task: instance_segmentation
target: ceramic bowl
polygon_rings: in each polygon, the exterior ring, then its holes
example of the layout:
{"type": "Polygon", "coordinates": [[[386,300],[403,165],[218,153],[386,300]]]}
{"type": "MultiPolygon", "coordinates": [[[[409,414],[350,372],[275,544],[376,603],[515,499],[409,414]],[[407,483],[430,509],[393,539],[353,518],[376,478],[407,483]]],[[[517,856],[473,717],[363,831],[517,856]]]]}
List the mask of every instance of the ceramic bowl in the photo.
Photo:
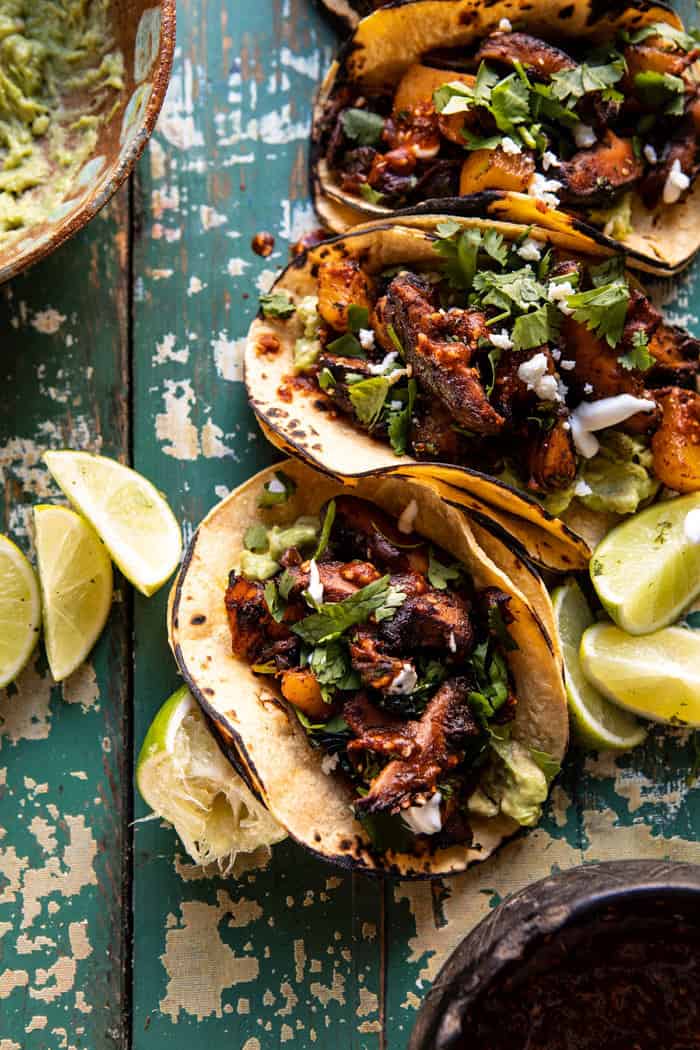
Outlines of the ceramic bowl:
{"type": "Polygon", "coordinates": [[[700,864],[632,860],[589,864],[561,873],[525,887],[504,901],[470,932],[442,968],[421,1009],[407,1050],[451,1050],[473,1044],[470,1016],[475,1007],[500,987],[502,978],[515,983],[549,952],[551,944],[568,945],[566,951],[575,951],[576,939],[599,923],[624,923],[637,917],[672,924],[681,916],[695,928],[700,924],[700,864]]]}
{"type": "MultiPolygon", "coordinates": [[[[165,95],[170,74],[175,43],[175,0],[110,0],[108,15],[115,47],[124,58],[123,87],[115,94],[105,94],[97,109],[101,117],[95,148],[89,158],[71,180],[60,202],[46,217],[25,226],[0,240],[0,281],[5,281],[47,255],[84,225],[105,205],[132,170],[153,129],[165,95]]],[[[96,96],[85,102],[94,105],[96,96]]]]}

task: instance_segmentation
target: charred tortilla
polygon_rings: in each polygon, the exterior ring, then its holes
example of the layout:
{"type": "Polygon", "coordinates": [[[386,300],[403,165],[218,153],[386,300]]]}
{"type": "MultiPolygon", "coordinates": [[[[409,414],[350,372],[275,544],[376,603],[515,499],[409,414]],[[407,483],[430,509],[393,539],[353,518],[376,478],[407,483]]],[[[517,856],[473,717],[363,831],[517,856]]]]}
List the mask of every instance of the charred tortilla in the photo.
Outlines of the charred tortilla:
{"type": "MultiPolygon", "coordinates": [[[[628,251],[630,265],[663,275],[685,267],[700,244],[700,189],[693,181],[700,164],[697,129],[700,124],[695,46],[676,14],[661,3],[602,8],[589,1],[541,0],[518,11],[509,3],[486,4],[477,0],[419,0],[383,6],[362,19],[323,81],[315,111],[311,171],[317,210],[327,228],[339,233],[360,222],[428,202],[431,210],[449,211],[456,200],[468,201],[469,212],[517,222],[533,222],[579,236],[582,251],[593,241],[628,251]],[[446,85],[472,93],[479,69],[499,83],[500,96],[490,108],[472,101],[467,112],[459,110],[461,96],[446,85]],[[652,34],[651,26],[667,27],[668,40],[652,34]],[[519,112],[523,105],[531,107],[526,119],[519,112]],[[607,62],[597,51],[608,47],[607,62]]],[[[476,92],[481,100],[491,91],[486,79],[476,92]]]]}
{"type": "MultiPolygon", "coordinates": [[[[313,747],[291,704],[281,696],[278,676],[254,673],[249,663],[232,653],[232,639],[224,598],[230,573],[242,562],[251,524],[286,525],[304,515],[315,515],[331,500],[349,490],[294,460],[280,466],[295,487],[284,504],[261,511],[259,504],[263,492],[272,486],[280,468],[270,468],[243,485],[209,513],[194,535],[173,592],[170,609],[170,639],[178,665],[188,685],[218,729],[247,781],[290,835],[323,859],[366,872],[387,872],[404,877],[428,877],[458,872],[490,855],[501,842],[517,830],[517,822],[501,813],[493,818],[471,816],[471,842],[436,848],[428,835],[416,836],[410,849],[384,849],[373,840],[366,824],[355,818],[351,806],[353,791],[343,776],[322,771],[323,753],[313,747]]],[[[489,557],[477,541],[466,516],[449,507],[425,487],[403,479],[380,477],[359,481],[352,493],[397,519],[415,499],[411,522],[417,534],[459,562],[473,588],[497,588],[507,603],[508,635],[507,663],[517,700],[509,731],[520,746],[548,755],[555,764],[562,760],[568,737],[568,722],[561,670],[546,629],[518,584],[533,594],[542,592],[521,561],[494,536],[489,557]]],[[[488,519],[482,517],[477,526],[482,537],[488,536],[488,519]]]]}

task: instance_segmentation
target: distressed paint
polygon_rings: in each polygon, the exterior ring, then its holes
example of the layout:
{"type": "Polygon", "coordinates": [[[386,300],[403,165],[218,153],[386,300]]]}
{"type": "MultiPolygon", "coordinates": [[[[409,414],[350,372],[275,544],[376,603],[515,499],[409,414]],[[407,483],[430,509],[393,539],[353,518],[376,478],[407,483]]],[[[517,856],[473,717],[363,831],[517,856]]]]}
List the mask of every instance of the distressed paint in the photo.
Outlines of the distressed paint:
{"type": "MultiPolygon", "coordinates": [[[[425,989],[462,935],[508,893],[556,868],[623,855],[699,859],[700,790],[685,783],[690,754],[686,735],[656,729],[643,750],[622,757],[573,755],[552,796],[543,825],[464,876],[432,884],[384,884],[325,867],[290,842],[239,861],[227,879],[190,864],[171,829],[155,820],[127,827],[129,729],[123,720],[131,698],[136,748],[154,712],[178,682],[163,633],[165,593],[146,601],[120,582],[109,627],[89,664],[59,688],[52,688],[41,654],[0,705],[0,1050],[78,1047],[82,1050],[189,1050],[194,1045],[262,1050],[278,1046],[402,1050],[425,989]],[[133,975],[126,990],[128,903],[119,897],[127,836],[133,841],[133,975]],[[125,645],[133,607],[136,644],[130,660],[125,645]]],[[[187,535],[210,506],[272,457],[246,407],[241,370],[243,338],[260,293],[286,261],[289,243],[315,224],[307,197],[304,155],[313,87],[332,54],[333,34],[305,0],[228,0],[219,6],[189,0],[181,4],[175,72],[158,128],[138,171],[131,226],[125,196],[55,257],[0,292],[5,381],[0,394],[0,481],[4,487],[4,526],[31,552],[30,504],[56,494],[39,461],[42,448],[67,444],[124,455],[132,427],[134,463],[168,494],[187,535]],[[276,236],[273,255],[262,261],[250,248],[251,237],[263,228],[276,236]],[[131,371],[127,368],[127,311],[130,298],[133,317],[131,371]],[[132,285],[125,284],[130,250],[132,285]]],[[[674,319],[698,327],[697,267],[687,278],[657,284],[654,295],[674,319]]],[[[147,812],[136,798],[136,817],[147,812]]]]}

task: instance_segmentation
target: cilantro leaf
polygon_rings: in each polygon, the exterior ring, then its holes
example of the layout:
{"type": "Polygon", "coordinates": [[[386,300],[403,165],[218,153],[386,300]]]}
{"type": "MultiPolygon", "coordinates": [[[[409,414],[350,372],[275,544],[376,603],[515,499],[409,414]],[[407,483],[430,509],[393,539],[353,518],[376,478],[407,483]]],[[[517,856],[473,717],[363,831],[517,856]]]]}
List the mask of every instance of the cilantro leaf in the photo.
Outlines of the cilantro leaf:
{"type": "Polygon", "coordinates": [[[400,340],[392,323],[387,326],[387,333],[394,347],[401,356],[401,357],[405,357],[405,352],[400,340]]]}
{"type": "Polygon", "coordinates": [[[438,238],[434,249],[446,260],[445,271],[451,287],[466,290],[471,289],[477,270],[478,254],[482,250],[501,265],[505,265],[508,255],[508,250],[501,235],[492,229],[484,233],[477,229],[465,229],[450,219],[437,227],[438,238]]]}
{"type": "Polygon", "coordinates": [[[324,702],[331,703],[337,689],[346,690],[359,688],[361,681],[359,675],[352,669],[348,650],[341,640],[335,640],[326,644],[315,647],[311,654],[309,661],[309,666],[319,684],[324,702]]]}
{"type": "Polygon", "coordinates": [[[503,79],[491,89],[489,109],[494,118],[499,129],[505,133],[512,132],[516,125],[522,124],[529,120],[530,116],[529,99],[530,95],[529,88],[515,72],[503,79]]]}
{"type": "Polygon", "coordinates": [[[285,601],[288,599],[290,592],[296,581],[295,576],[286,568],[278,580],[278,589],[281,596],[285,601]]]}
{"type": "Polygon", "coordinates": [[[602,91],[611,87],[623,77],[625,70],[624,60],[620,58],[603,65],[594,66],[583,63],[570,70],[564,70],[553,74],[551,80],[552,94],[557,101],[562,102],[569,100],[576,101],[586,94],[591,92],[602,91]]]}
{"type": "Polygon", "coordinates": [[[407,398],[405,407],[397,411],[390,411],[388,419],[388,435],[392,448],[396,455],[401,455],[405,454],[408,444],[410,428],[417,391],[417,384],[415,379],[410,379],[407,388],[407,398]]]}
{"type": "Polygon", "coordinates": [[[286,609],[286,604],[281,598],[274,580],[271,579],[266,582],[264,590],[264,597],[269,611],[273,619],[276,623],[280,623],[284,617],[286,609]]]}
{"type": "Polygon", "coordinates": [[[347,357],[354,357],[366,359],[366,354],[356,336],[351,332],[347,332],[342,335],[327,345],[326,349],[328,353],[334,356],[347,357]]]}
{"type": "Polygon", "coordinates": [[[362,146],[373,146],[380,141],[384,125],[384,119],[380,116],[363,109],[351,108],[345,110],[340,117],[345,135],[362,146]]]}
{"type": "Polygon", "coordinates": [[[388,377],[378,376],[364,379],[348,387],[348,394],[358,420],[370,429],[376,425],[381,415],[389,391],[392,385],[391,381],[388,377]]]}
{"type": "Polygon", "coordinates": [[[303,620],[293,625],[292,630],[309,645],[318,645],[340,637],[344,632],[354,625],[364,622],[373,614],[378,621],[393,616],[396,609],[405,601],[406,595],[390,584],[390,577],[386,575],[364,587],[340,602],[334,603],[321,603],[317,612],[310,615],[303,620]]]}
{"type": "Polygon", "coordinates": [[[698,43],[697,37],[668,23],[662,22],[654,22],[638,30],[629,36],[629,41],[634,44],[640,43],[649,38],[657,36],[674,43],[681,50],[689,52],[696,48],[698,43]]]}
{"type": "Polygon", "coordinates": [[[501,265],[505,265],[508,257],[508,248],[502,235],[493,229],[488,229],[482,235],[482,245],[483,249],[487,254],[501,265]]]}
{"type": "Polygon", "coordinates": [[[643,104],[655,109],[663,109],[667,114],[679,115],[683,112],[685,96],[685,84],[682,78],[669,74],[665,74],[652,70],[647,70],[636,74],[634,78],[635,89],[643,104]]]}
{"type": "Polygon", "coordinates": [[[353,304],[348,307],[347,315],[348,317],[348,324],[351,332],[357,334],[360,330],[369,328],[369,308],[353,304]]]}
{"type": "Polygon", "coordinates": [[[464,142],[465,149],[469,151],[478,150],[493,150],[499,148],[503,140],[503,135],[498,135],[487,137],[482,137],[475,135],[465,127],[461,132],[464,142]]]}
{"type": "Polygon", "coordinates": [[[462,572],[461,566],[457,563],[444,564],[438,560],[431,545],[429,552],[429,558],[428,579],[431,585],[439,590],[446,590],[448,587],[448,582],[458,580],[462,572]]]}
{"type": "Polygon", "coordinates": [[[270,317],[275,318],[286,319],[293,315],[296,311],[295,305],[288,294],[282,291],[275,291],[260,295],[260,304],[263,314],[266,318],[270,317]]]}
{"type": "Polygon", "coordinates": [[[274,478],[267,482],[264,486],[258,502],[258,507],[270,507],[286,503],[296,490],[297,487],[296,482],[282,471],[276,471],[274,478]]]}
{"type": "Polygon", "coordinates": [[[460,223],[453,219],[448,219],[436,224],[436,230],[437,236],[442,239],[450,239],[457,233],[460,231],[461,227],[460,223]]]}
{"type": "Polygon", "coordinates": [[[655,364],[655,359],[648,349],[648,339],[646,333],[641,330],[637,330],[633,333],[632,342],[632,348],[626,353],[620,356],[618,359],[623,368],[627,370],[637,369],[644,372],[649,370],[655,364]]]}
{"type": "Polygon", "coordinates": [[[485,726],[507,699],[509,694],[509,686],[507,666],[500,653],[494,651],[486,640],[476,647],[469,658],[469,663],[476,679],[477,689],[469,692],[468,701],[480,723],[485,726]]]}
{"type": "Polygon", "coordinates": [[[598,265],[589,268],[589,272],[592,282],[596,288],[614,281],[620,281],[625,280],[625,258],[621,255],[616,255],[598,265]]]}
{"type": "Polygon", "coordinates": [[[547,297],[543,286],[535,277],[532,267],[529,265],[514,271],[499,274],[493,271],[483,271],[477,274],[474,280],[474,289],[479,294],[482,305],[493,305],[501,310],[510,312],[514,309],[525,313],[533,306],[537,307],[547,297]]]}
{"type": "Polygon", "coordinates": [[[257,553],[263,553],[267,551],[269,546],[269,540],[267,528],[259,522],[249,527],[244,534],[244,545],[247,550],[257,553]]]}
{"type": "Polygon", "coordinates": [[[606,339],[611,348],[616,346],[622,336],[628,307],[630,293],[627,284],[621,281],[614,281],[593,289],[567,296],[566,303],[573,312],[574,318],[601,337],[606,339]]]}
{"type": "Polygon", "coordinates": [[[514,325],[512,334],[513,348],[517,350],[525,350],[540,346],[550,341],[553,335],[557,330],[557,322],[558,318],[556,313],[549,304],[545,304],[535,310],[517,317],[514,325]]]}
{"type": "Polygon", "coordinates": [[[336,504],[335,500],[331,500],[327,506],[319,541],[314,555],[314,559],[318,559],[325,551],[328,545],[333,524],[335,520],[336,512],[336,504]]]}
{"type": "Polygon", "coordinates": [[[324,367],[318,375],[318,382],[321,389],[327,392],[334,389],[337,384],[336,380],[331,370],[326,367],[324,367]]]}

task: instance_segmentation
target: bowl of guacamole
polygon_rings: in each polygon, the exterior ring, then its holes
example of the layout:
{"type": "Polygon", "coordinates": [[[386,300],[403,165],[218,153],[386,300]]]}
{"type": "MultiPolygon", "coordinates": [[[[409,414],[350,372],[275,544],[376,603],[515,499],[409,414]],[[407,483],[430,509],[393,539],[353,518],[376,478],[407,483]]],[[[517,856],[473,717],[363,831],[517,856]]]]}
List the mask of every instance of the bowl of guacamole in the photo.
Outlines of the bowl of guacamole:
{"type": "Polygon", "coordinates": [[[87,222],[105,204],[132,169],[153,128],[167,88],[175,39],[175,0],[24,0],[0,0],[0,282],[9,278],[48,253],[87,222]]]}

